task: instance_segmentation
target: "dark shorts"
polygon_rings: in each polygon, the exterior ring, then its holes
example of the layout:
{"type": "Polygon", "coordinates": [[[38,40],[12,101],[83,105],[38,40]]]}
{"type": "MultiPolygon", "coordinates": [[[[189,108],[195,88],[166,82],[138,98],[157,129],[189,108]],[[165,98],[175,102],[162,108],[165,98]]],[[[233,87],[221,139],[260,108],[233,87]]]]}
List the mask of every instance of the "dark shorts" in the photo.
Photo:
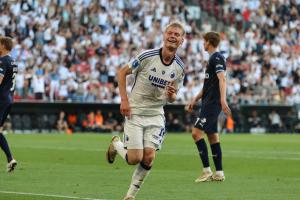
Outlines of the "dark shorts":
{"type": "Polygon", "coordinates": [[[221,107],[212,105],[213,106],[202,106],[197,119],[194,125],[194,127],[204,131],[206,134],[210,134],[217,133],[218,131],[218,117],[221,111],[221,107]]]}
{"type": "Polygon", "coordinates": [[[2,127],[5,121],[6,120],[9,113],[11,109],[12,105],[12,103],[6,102],[1,102],[0,105],[0,127],[2,127]]]}

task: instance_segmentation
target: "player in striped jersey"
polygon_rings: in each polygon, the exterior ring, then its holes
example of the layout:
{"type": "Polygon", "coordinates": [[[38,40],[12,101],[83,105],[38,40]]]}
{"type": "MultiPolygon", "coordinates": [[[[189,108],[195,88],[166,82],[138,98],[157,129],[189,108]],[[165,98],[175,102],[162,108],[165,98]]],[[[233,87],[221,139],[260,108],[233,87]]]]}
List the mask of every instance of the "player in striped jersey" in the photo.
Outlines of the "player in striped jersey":
{"type": "Polygon", "coordinates": [[[175,102],[177,91],[182,84],[184,76],[184,67],[183,63],[176,53],[179,46],[183,43],[185,32],[183,26],[180,22],[172,22],[166,28],[163,34],[163,44],[162,48],[155,49],[144,51],[138,55],[130,62],[121,69],[118,74],[118,80],[121,99],[120,111],[125,116],[124,135],[124,143],[120,141],[119,136],[114,136],[108,150],[106,155],[109,163],[113,163],[117,154],[118,154],[131,165],[138,165],[133,174],[131,183],[125,199],[134,199],[144,180],[149,173],[157,150],[159,150],[164,139],[165,133],[165,120],[163,106],[168,102],[175,102]],[[126,76],[130,74],[135,74],[135,81],[131,93],[128,98],[126,91],[126,76]]]}

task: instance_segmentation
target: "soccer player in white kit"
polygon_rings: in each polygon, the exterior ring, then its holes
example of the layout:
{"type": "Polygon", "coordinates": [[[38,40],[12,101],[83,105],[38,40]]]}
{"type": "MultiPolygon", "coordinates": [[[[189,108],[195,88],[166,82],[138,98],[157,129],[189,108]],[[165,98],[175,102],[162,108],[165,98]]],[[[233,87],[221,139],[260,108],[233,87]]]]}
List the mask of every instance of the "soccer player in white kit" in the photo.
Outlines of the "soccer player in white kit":
{"type": "Polygon", "coordinates": [[[121,98],[120,113],[125,116],[124,135],[124,142],[122,142],[118,136],[114,136],[106,153],[106,157],[109,163],[113,163],[118,153],[129,165],[138,165],[133,174],[131,184],[124,200],[129,200],[134,199],[146,177],[149,173],[157,150],[159,150],[164,139],[165,133],[165,120],[163,106],[168,102],[175,102],[177,91],[182,84],[184,76],[184,64],[176,53],[177,49],[184,42],[185,31],[183,26],[180,22],[174,21],[167,25],[163,34],[163,44],[162,48],[155,49],[144,51],[138,55],[118,72],[118,81],[121,98]],[[135,81],[129,96],[127,96],[126,87],[126,76],[130,74],[135,74],[135,81]]]}

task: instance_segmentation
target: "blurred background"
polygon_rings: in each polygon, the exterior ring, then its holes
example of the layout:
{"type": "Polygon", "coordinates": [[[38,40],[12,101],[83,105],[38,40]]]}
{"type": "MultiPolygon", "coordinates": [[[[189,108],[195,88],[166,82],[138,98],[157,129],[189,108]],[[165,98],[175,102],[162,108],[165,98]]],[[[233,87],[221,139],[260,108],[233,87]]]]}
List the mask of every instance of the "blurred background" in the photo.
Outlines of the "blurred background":
{"type": "MultiPolygon", "coordinates": [[[[185,106],[203,87],[205,66],[209,57],[203,48],[203,33],[210,31],[220,31],[222,39],[219,49],[227,59],[228,101],[233,112],[233,118],[227,118],[221,113],[219,121],[219,131],[225,133],[300,133],[300,15],[300,0],[167,0],[10,0],[0,0],[0,35],[13,37],[15,46],[11,54],[18,63],[19,69],[16,79],[15,104],[9,119],[5,125],[8,130],[16,133],[43,132],[81,133],[88,132],[102,133],[107,132],[122,132],[123,119],[119,112],[120,99],[116,75],[119,69],[127,63],[138,53],[144,49],[161,47],[163,29],[171,20],[181,20],[185,25],[187,35],[184,43],[177,53],[185,63],[185,78],[183,88],[179,91],[178,99],[174,104],[166,106],[167,130],[174,132],[189,132],[193,126],[197,109],[191,114],[185,113],[185,106]]],[[[127,90],[130,92],[134,77],[129,77],[127,90]]]]}

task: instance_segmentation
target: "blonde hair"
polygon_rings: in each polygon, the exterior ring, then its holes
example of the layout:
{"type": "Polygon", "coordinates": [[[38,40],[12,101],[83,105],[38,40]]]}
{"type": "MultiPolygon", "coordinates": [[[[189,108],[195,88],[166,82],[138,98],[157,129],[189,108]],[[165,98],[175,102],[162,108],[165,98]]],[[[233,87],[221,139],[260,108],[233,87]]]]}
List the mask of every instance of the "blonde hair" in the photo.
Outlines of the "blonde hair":
{"type": "Polygon", "coordinates": [[[166,26],[164,31],[165,31],[169,30],[167,29],[171,27],[176,27],[181,29],[182,31],[183,37],[185,34],[185,29],[183,23],[182,23],[179,21],[173,21],[171,22],[166,26]]]}

